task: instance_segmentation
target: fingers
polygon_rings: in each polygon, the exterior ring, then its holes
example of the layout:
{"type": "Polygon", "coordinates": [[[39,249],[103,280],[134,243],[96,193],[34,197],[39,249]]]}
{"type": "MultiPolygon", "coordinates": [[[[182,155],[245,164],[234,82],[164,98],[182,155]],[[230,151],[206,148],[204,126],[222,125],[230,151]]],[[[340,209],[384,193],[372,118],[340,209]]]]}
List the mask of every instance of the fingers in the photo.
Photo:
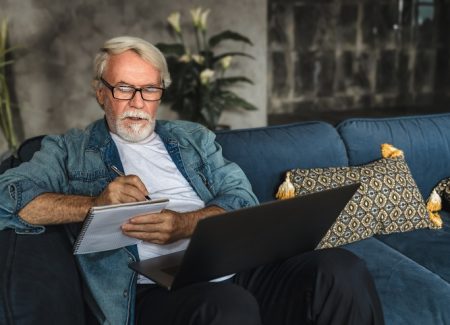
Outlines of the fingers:
{"type": "Polygon", "coordinates": [[[145,195],[148,195],[148,192],[145,186],[138,176],[132,175],[118,177],[113,181],[107,185],[107,186],[101,194],[97,198],[94,202],[95,205],[103,205],[112,204],[134,202],[146,200],[145,195]]]}
{"type": "Polygon", "coordinates": [[[162,245],[174,242],[171,238],[169,234],[161,232],[151,232],[153,233],[145,232],[124,232],[125,235],[151,243],[162,245]]]}
{"type": "Polygon", "coordinates": [[[129,185],[138,189],[144,196],[149,194],[147,189],[142,181],[138,176],[134,175],[129,175],[125,176],[121,176],[116,178],[115,180],[116,180],[120,183],[125,183],[123,184],[129,185]]]}
{"type": "Polygon", "coordinates": [[[162,213],[142,215],[142,216],[133,217],[129,222],[122,225],[122,230],[125,235],[146,241],[158,244],[166,244],[177,240],[183,238],[183,219],[182,215],[176,212],[168,210],[164,210],[162,213]]]}

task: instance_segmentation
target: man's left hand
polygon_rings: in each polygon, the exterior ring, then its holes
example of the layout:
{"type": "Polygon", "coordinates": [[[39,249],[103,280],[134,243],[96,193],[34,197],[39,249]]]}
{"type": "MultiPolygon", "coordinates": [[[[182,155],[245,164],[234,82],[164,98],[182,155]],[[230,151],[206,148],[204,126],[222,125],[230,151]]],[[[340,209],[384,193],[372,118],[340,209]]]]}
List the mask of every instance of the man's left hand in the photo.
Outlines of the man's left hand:
{"type": "Polygon", "coordinates": [[[203,218],[211,216],[224,212],[222,208],[215,206],[211,206],[197,211],[182,213],[170,210],[164,210],[160,213],[156,213],[133,217],[126,223],[122,225],[122,230],[125,235],[156,244],[166,244],[174,242],[180,239],[190,237],[192,234],[198,221],[203,218]]]}

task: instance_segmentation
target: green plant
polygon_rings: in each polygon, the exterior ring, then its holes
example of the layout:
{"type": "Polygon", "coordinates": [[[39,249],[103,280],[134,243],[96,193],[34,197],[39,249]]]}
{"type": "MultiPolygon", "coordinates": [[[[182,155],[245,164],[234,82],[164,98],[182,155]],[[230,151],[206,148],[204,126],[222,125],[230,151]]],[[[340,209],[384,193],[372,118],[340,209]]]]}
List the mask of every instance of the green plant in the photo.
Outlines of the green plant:
{"type": "Polygon", "coordinates": [[[214,52],[223,41],[230,40],[246,44],[253,45],[248,38],[236,32],[228,30],[219,33],[209,38],[207,36],[207,20],[210,10],[203,10],[199,7],[190,11],[192,17],[193,29],[195,37],[195,52],[186,43],[180,23],[181,14],[177,12],[171,14],[167,19],[176,42],[172,44],[160,43],[155,45],[166,55],[172,79],[172,84],[165,95],[164,100],[171,103],[171,108],[179,114],[181,118],[201,123],[212,129],[216,128],[222,112],[227,109],[238,108],[249,110],[256,110],[255,106],[245,100],[229,88],[237,83],[244,83],[253,84],[252,80],[244,76],[225,76],[235,56],[254,58],[250,55],[239,51],[216,53],[214,52]]]}
{"type": "Polygon", "coordinates": [[[6,66],[13,63],[13,61],[7,59],[7,54],[13,50],[13,48],[7,48],[7,41],[8,23],[6,19],[2,21],[0,28],[0,128],[8,144],[8,149],[15,150],[17,147],[17,139],[13,123],[10,93],[7,81],[6,70],[6,66]]]}

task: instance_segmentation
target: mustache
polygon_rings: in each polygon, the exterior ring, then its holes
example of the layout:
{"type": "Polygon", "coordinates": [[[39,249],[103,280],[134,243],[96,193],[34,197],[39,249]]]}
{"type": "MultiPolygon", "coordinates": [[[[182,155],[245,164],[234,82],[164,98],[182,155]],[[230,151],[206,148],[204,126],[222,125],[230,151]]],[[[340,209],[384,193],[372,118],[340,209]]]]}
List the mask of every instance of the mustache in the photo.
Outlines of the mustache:
{"type": "Polygon", "coordinates": [[[123,119],[122,120],[130,117],[144,119],[150,121],[154,120],[153,119],[148,113],[141,111],[126,111],[118,117],[121,119],[123,119]]]}

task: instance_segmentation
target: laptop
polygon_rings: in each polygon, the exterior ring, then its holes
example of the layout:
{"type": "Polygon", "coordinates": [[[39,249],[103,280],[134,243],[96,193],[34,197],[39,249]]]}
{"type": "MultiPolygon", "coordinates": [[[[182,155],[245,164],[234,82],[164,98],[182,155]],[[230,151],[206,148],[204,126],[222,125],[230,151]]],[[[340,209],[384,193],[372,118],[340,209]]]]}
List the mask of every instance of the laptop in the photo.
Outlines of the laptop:
{"type": "Polygon", "coordinates": [[[193,283],[207,281],[269,263],[280,261],[307,251],[313,251],[361,184],[357,183],[285,200],[273,201],[256,206],[233,211],[203,219],[198,223],[186,250],[128,264],[130,268],[169,290],[174,290],[193,283]]]}

